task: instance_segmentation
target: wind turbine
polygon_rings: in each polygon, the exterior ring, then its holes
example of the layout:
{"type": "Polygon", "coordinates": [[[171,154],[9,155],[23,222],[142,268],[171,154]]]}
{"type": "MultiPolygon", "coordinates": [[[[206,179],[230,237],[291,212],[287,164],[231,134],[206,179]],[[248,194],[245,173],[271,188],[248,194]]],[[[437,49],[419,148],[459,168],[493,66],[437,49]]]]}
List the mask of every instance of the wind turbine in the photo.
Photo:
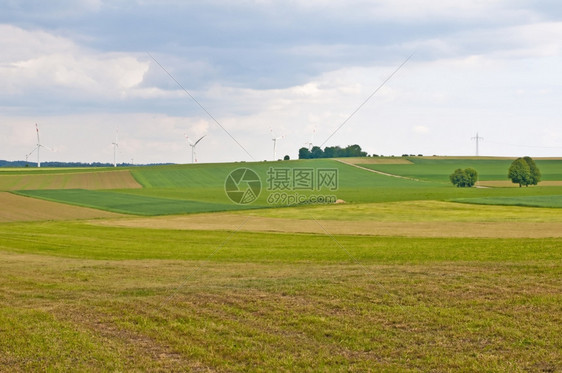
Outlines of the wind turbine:
{"type": "Polygon", "coordinates": [[[273,149],[273,160],[275,161],[277,160],[276,149],[276,145],[277,141],[284,138],[284,136],[276,137],[272,129],[270,129],[271,135],[272,133],[273,149]]]}
{"type": "Polygon", "coordinates": [[[39,169],[41,165],[40,162],[40,148],[43,147],[47,149],[52,151],[52,149],[41,144],[40,139],[38,126],[39,125],[35,124],[36,128],[37,140],[37,144],[35,148],[29,153],[26,156],[26,163],[28,158],[33,152],[37,151],[37,166],[39,169]]]}
{"type": "Polygon", "coordinates": [[[196,156],[195,149],[196,145],[205,137],[207,136],[205,135],[204,135],[198,139],[195,143],[192,142],[186,134],[185,133],[185,137],[187,141],[189,146],[191,146],[192,150],[192,163],[198,162],[196,161],[195,154],[196,156]]]}
{"type": "Polygon", "coordinates": [[[119,145],[118,144],[118,133],[119,129],[117,128],[116,130],[115,141],[112,143],[114,152],[114,160],[113,165],[114,163],[114,167],[116,167],[116,149],[117,149],[119,145]]]}
{"type": "Polygon", "coordinates": [[[314,140],[314,136],[316,131],[316,128],[314,128],[312,133],[310,142],[306,142],[305,144],[308,148],[309,152],[312,149],[314,140]]]}

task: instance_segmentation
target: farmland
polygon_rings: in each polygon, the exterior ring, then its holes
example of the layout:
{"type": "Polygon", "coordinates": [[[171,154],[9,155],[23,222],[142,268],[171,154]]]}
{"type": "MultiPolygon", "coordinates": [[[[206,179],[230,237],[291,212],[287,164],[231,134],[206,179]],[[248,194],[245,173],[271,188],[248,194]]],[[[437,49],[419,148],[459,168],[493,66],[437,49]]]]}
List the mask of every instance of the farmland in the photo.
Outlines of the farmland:
{"type": "MultiPolygon", "coordinates": [[[[560,207],[561,186],[458,189],[446,182],[453,169],[470,164],[490,180],[505,179],[504,159],[417,159],[352,161],[362,167],[412,179],[387,176],[331,160],[163,166],[125,169],[87,177],[97,184],[53,183],[53,175],[83,173],[17,170],[0,172],[2,190],[15,190],[3,177],[25,178],[26,174],[48,178],[32,180],[37,189],[27,188],[0,193],[3,209],[0,215],[0,370],[20,371],[39,370],[276,371],[557,371],[562,365],[560,335],[562,331],[562,211],[560,207]],[[298,191],[306,195],[333,193],[346,203],[271,208],[266,199],[269,168],[338,169],[339,184],[337,190],[298,191]],[[227,173],[239,167],[250,167],[260,176],[265,190],[253,204],[242,206],[230,202],[223,189],[227,173]],[[114,172],[131,175],[111,181],[114,172]]],[[[560,160],[538,161],[546,181],[561,181],[560,160]]]]}

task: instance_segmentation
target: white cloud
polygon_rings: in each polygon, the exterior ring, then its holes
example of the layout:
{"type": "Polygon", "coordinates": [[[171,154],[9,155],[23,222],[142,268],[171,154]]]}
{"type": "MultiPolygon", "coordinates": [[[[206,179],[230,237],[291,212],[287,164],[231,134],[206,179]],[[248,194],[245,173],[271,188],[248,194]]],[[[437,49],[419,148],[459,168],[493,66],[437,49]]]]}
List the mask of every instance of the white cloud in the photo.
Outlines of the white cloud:
{"type": "Polygon", "coordinates": [[[413,127],[413,130],[415,133],[424,134],[429,132],[429,128],[427,126],[421,125],[417,125],[413,127]]]}
{"type": "Polygon", "coordinates": [[[71,99],[73,95],[86,96],[93,96],[97,99],[117,98],[133,94],[131,90],[140,84],[149,67],[148,62],[142,62],[134,56],[123,53],[101,53],[83,48],[64,38],[41,31],[28,31],[11,26],[1,25],[0,30],[0,47],[4,51],[0,68],[0,78],[4,83],[0,89],[0,94],[23,93],[32,94],[38,88],[55,91],[62,89],[70,90],[65,94],[71,99]]]}

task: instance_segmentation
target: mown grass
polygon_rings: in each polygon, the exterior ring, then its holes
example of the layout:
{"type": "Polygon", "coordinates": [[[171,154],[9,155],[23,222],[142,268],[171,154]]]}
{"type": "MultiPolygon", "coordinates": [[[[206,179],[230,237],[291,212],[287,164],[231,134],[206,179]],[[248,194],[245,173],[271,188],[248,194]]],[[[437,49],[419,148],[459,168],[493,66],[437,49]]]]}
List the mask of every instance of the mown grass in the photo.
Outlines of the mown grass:
{"type": "MultiPolygon", "coordinates": [[[[412,201],[383,202],[329,205],[303,206],[280,209],[265,209],[255,210],[250,213],[255,216],[303,220],[315,219],[320,220],[365,221],[420,222],[479,222],[483,223],[490,222],[562,222],[562,210],[551,208],[535,208],[531,209],[492,203],[485,204],[460,203],[447,201],[418,200],[412,201]]],[[[543,197],[529,197],[530,199],[541,198],[552,208],[557,196],[545,196],[543,197]]],[[[488,197],[481,200],[494,200],[500,197],[488,197]]],[[[473,199],[467,199],[462,202],[471,202],[473,199]]],[[[240,212],[237,214],[244,215],[248,212],[240,212]]],[[[520,199],[514,196],[515,201],[520,199]]],[[[519,197],[523,200],[527,197],[519,197]]]]}
{"type": "Polygon", "coordinates": [[[0,370],[130,370],[223,371],[553,371],[561,365],[559,336],[562,331],[561,239],[420,239],[288,234],[181,231],[101,227],[78,223],[0,224],[0,370]]]}
{"type": "MultiPolygon", "coordinates": [[[[77,222],[0,223],[0,371],[235,371],[239,372],[290,371],[506,371],[556,371],[562,364],[560,335],[562,331],[562,238],[469,238],[368,236],[242,232],[234,226],[231,230],[210,231],[110,227],[77,222]]],[[[251,215],[262,214],[289,218],[340,219],[347,222],[379,220],[484,222],[560,222],[560,210],[503,206],[486,206],[426,201],[465,197],[537,196],[562,195],[561,187],[474,189],[458,189],[448,185],[391,178],[327,160],[265,163],[254,166],[264,178],[269,166],[338,167],[341,182],[335,194],[349,202],[378,202],[251,211],[251,215]]],[[[74,202],[151,214],[161,211],[197,212],[200,207],[224,203],[224,208],[239,208],[224,195],[223,184],[228,171],[243,164],[220,165],[170,166],[139,171],[135,178],[146,187],[138,190],[88,191],[53,191],[52,198],[74,198],[74,202]]],[[[246,212],[236,212],[243,226],[246,212]]]]}
{"type": "MultiPolygon", "coordinates": [[[[302,262],[345,262],[356,258],[366,262],[423,263],[430,261],[518,261],[535,260],[545,256],[549,259],[562,258],[562,252],[558,250],[561,240],[556,238],[534,239],[486,239],[383,237],[371,236],[265,233],[218,231],[202,231],[104,227],[77,223],[55,222],[21,224],[15,223],[0,225],[2,236],[0,248],[8,251],[100,260],[157,259],[202,260],[212,255],[212,261],[302,262]]],[[[240,225],[244,222],[241,216],[240,225]]]]}

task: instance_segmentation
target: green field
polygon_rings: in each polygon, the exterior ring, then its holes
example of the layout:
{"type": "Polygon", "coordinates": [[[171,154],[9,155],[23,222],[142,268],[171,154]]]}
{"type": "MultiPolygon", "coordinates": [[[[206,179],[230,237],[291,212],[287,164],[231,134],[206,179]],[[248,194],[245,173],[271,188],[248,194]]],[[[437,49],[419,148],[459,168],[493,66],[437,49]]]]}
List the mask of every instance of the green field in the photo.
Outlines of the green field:
{"type": "MultiPolygon", "coordinates": [[[[459,168],[463,169],[471,167],[478,170],[479,180],[507,180],[507,172],[513,160],[511,159],[481,159],[471,158],[433,159],[430,157],[409,157],[410,164],[362,164],[362,166],[376,170],[403,176],[444,183],[449,183],[449,176],[455,169],[459,168]]],[[[537,159],[536,163],[542,174],[542,180],[547,181],[557,181],[562,180],[562,160],[558,159],[537,159]]]]}
{"type": "Polygon", "coordinates": [[[562,195],[551,195],[547,196],[529,196],[507,197],[470,198],[455,200],[461,202],[478,204],[495,205],[527,206],[534,207],[547,207],[562,208],[562,195]]]}
{"type": "MultiPolygon", "coordinates": [[[[42,219],[38,209],[36,221],[20,221],[21,212],[1,211],[0,230],[0,371],[133,371],[260,372],[294,371],[315,372],[417,372],[421,371],[556,372],[562,365],[562,231],[561,186],[540,186],[525,188],[456,188],[446,182],[449,173],[473,160],[419,158],[408,164],[368,164],[370,168],[423,180],[418,181],[382,175],[331,160],[159,166],[124,169],[118,178],[112,173],[79,176],[75,183],[94,180],[92,189],[64,189],[64,172],[44,170],[45,179],[25,179],[36,170],[0,171],[0,185],[16,194],[0,193],[6,209],[24,199],[30,211],[41,206],[53,216],[62,204],[41,201],[46,200],[128,214],[88,218],[53,221],[42,219]],[[338,189],[297,190],[304,195],[333,194],[346,203],[273,208],[266,199],[279,190],[267,190],[269,168],[338,169],[338,189]],[[232,203],[224,192],[225,176],[238,167],[249,167],[259,174],[264,188],[255,203],[243,206],[232,203]],[[7,176],[60,188],[12,191],[7,176]],[[126,173],[143,188],[134,187],[126,173]]],[[[493,180],[502,173],[505,160],[491,158],[475,167],[493,180]]],[[[549,180],[562,181],[558,161],[538,165],[549,180]]]]}
{"type": "Polygon", "coordinates": [[[225,211],[241,208],[231,203],[215,203],[202,201],[173,198],[164,198],[147,195],[138,195],[125,192],[93,190],[71,189],[64,190],[39,190],[19,191],[17,194],[26,196],[39,198],[51,201],[62,202],[79,206],[90,207],[115,212],[138,215],[164,215],[188,213],[219,211],[225,211]]]}
{"type": "MultiPolygon", "coordinates": [[[[298,194],[306,196],[317,194],[334,196],[349,203],[431,200],[449,200],[457,198],[482,198],[561,195],[562,185],[545,188],[531,188],[526,191],[506,188],[458,189],[444,181],[453,168],[473,166],[485,173],[481,178],[497,179],[499,170],[509,166],[509,160],[421,159],[412,159],[413,165],[393,164],[389,165],[369,164],[364,167],[424,180],[420,181],[390,177],[370,172],[331,160],[312,160],[280,162],[238,163],[199,165],[177,165],[149,167],[138,167],[130,169],[131,174],[143,188],[105,190],[101,191],[81,189],[24,190],[17,192],[22,195],[123,213],[143,215],[160,215],[233,210],[238,209],[270,207],[267,196],[283,190],[271,190],[268,169],[337,169],[338,181],[337,190],[322,188],[318,190],[289,190],[288,194],[298,194]],[[230,172],[241,167],[251,168],[259,175],[262,185],[262,194],[252,205],[243,206],[232,204],[224,190],[225,180],[230,172]],[[476,167],[473,162],[480,162],[476,167]]],[[[562,180],[562,174],[555,173],[556,165],[562,165],[561,161],[545,161],[550,165],[543,173],[545,179],[562,180]]]]}

